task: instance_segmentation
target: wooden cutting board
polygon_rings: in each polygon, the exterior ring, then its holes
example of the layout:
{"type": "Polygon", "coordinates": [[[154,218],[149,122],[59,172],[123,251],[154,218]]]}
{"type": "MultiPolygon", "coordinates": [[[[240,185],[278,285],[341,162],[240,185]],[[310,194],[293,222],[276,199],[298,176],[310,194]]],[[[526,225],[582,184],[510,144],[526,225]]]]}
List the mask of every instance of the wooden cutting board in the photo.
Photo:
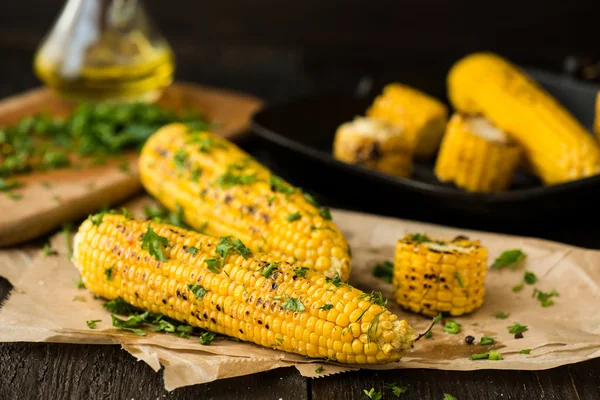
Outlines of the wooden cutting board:
{"type": "MultiPolygon", "coordinates": [[[[77,170],[73,169],[60,169],[42,173],[38,172],[19,176],[18,180],[24,184],[21,188],[11,191],[21,196],[20,200],[15,200],[0,192],[0,247],[23,242],[49,232],[67,221],[77,220],[105,206],[119,203],[133,194],[141,190],[137,165],[137,154],[132,154],[110,161],[105,165],[77,170]]],[[[169,87],[164,93],[158,103],[174,110],[189,108],[202,112],[208,119],[217,123],[217,133],[231,140],[242,134],[248,129],[251,116],[262,106],[262,101],[249,95],[186,83],[176,83],[169,87]]],[[[71,111],[72,105],[60,99],[46,88],[29,91],[0,101],[0,126],[13,125],[22,117],[42,112],[63,116],[71,111]]]]}

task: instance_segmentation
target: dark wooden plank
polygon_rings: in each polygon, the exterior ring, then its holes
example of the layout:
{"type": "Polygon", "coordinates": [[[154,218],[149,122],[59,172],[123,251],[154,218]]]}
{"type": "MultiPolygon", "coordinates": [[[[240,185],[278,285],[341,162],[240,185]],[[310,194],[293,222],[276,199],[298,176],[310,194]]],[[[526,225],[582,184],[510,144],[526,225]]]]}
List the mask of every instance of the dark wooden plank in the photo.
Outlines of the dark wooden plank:
{"type": "Polygon", "coordinates": [[[201,385],[181,388],[169,393],[163,389],[162,373],[156,373],[143,363],[139,362],[119,347],[110,345],[104,346],[33,343],[1,343],[0,349],[0,400],[23,399],[53,399],[57,400],[76,399],[159,399],[166,397],[173,400],[186,399],[307,399],[307,382],[291,367],[238,378],[226,379],[201,385]]]}

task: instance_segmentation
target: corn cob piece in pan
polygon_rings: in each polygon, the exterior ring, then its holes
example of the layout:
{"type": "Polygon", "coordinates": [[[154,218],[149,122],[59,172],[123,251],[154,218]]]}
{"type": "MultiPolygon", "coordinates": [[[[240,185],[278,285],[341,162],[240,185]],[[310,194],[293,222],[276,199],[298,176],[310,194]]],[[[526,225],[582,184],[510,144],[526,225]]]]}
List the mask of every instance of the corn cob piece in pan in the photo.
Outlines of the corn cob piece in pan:
{"type": "Polygon", "coordinates": [[[468,114],[481,114],[490,120],[496,126],[510,135],[523,149],[536,174],[547,184],[554,184],[590,176],[600,172],[600,149],[590,133],[564,108],[542,88],[528,77],[519,69],[499,56],[488,53],[477,53],[466,57],[455,64],[448,75],[448,91],[451,102],[457,111],[468,114]]]}
{"type": "Polygon", "coordinates": [[[395,299],[403,308],[429,316],[436,316],[440,311],[456,316],[471,312],[482,305],[485,292],[484,284],[487,265],[487,249],[481,246],[479,241],[471,241],[463,237],[458,237],[451,241],[435,241],[422,234],[412,234],[404,237],[397,242],[394,263],[393,286],[395,299]]]}
{"type": "Polygon", "coordinates": [[[416,339],[416,334],[409,324],[387,310],[383,298],[366,294],[336,279],[331,279],[302,267],[298,264],[292,265],[266,254],[254,254],[240,241],[231,237],[216,238],[168,225],[151,222],[141,222],[118,215],[107,214],[100,218],[87,219],[80,227],[74,239],[74,261],[86,287],[94,293],[108,299],[120,298],[135,307],[172,318],[190,325],[269,347],[310,357],[326,358],[349,364],[376,364],[397,361],[416,339]]]}
{"type": "Polygon", "coordinates": [[[405,135],[402,128],[383,121],[363,117],[359,117],[352,121],[342,124],[337,130],[333,147],[335,158],[346,163],[357,164],[386,173],[402,177],[409,177],[412,170],[412,144],[405,135]]]}
{"type": "Polygon", "coordinates": [[[420,158],[429,158],[433,156],[440,143],[448,116],[448,111],[446,106],[438,100],[414,88],[397,83],[386,85],[382,94],[377,97],[367,112],[368,117],[384,120],[399,126],[403,130],[403,134],[411,140],[414,148],[414,156],[420,158]]]}
{"type": "Polygon", "coordinates": [[[312,197],[286,183],[232,143],[208,132],[195,132],[180,124],[172,124],[162,128],[149,139],[143,148],[139,163],[142,183],[146,190],[172,211],[182,210],[185,221],[196,229],[214,236],[234,235],[242,240],[252,251],[268,253],[291,262],[295,262],[331,277],[337,274],[345,281],[350,277],[350,258],[348,245],[342,234],[333,222],[327,209],[320,209],[312,197]]]}
{"type": "Polygon", "coordinates": [[[445,182],[453,182],[457,186],[472,192],[491,192],[502,191],[510,185],[513,174],[518,165],[520,157],[520,148],[511,143],[506,134],[492,125],[489,121],[482,117],[472,117],[455,114],[450,120],[435,164],[435,173],[439,180],[445,182]]]}

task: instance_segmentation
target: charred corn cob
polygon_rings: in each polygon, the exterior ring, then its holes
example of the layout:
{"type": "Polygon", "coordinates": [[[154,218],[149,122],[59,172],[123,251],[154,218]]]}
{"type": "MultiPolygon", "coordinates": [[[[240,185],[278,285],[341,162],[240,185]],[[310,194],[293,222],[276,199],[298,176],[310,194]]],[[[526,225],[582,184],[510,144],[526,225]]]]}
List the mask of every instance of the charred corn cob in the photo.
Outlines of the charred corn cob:
{"type": "Polygon", "coordinates": [[[353,121],[342,124],[337,130],[334,142],[334,157],[343,162],[357,164],[386,173],[403,177],[409,177],[412,169],[412,145],[404,134],[403,129],[399,127],[386,122],[369,118],[358,117],[353,121]]]}
{"type": "Polygon", "coordinates": [[[520,157],[520,148],[511,144],[505,133],[495,127],[483,117],[471,117],[455,114],[451,118],[446,131],[435,166],[435,173],[439,180],[445,182],[453,182],[457,186],[473,192],[489,192],[502,191],[509,186],[520,157]]]}
{"type": "Polygon", "coordinates": [[[348,245],[342,234],[332,221],[328,209],[320,209],[313,198],[283,181],[232,143],[208,132],[194,132],[180,124],[172,124],[162,128],[149,139],[143,148],[140,160],[140,173],[143,186],[164,205],[172,211],[180,209],[186,222],[191,226],[213,236],[234,235],[246,243],[252,251],[267,253],[312,269],[331,277],[337,274],[344,280],[348,279],[350,271],[350,258],[348,245]]]}
{"type": "Polygon", "coordinates": [[[416,334],[408,324],[386,309],[381,297],[366,294],[336,279],[327,278],[297,264],[291,265],[267,254],[254,254],[239,241],[231,237],[217,238],[154,222],[142,222],[116,215],[107,214],[100,218],[92,217],[81,225],[74,239],[74,261],[86,287],[94,293],[108,299],[120,298],[137,308],[164,315],[184,323],[261,345],[310,357],[326,358],[349,364],[375,364],[396,361],[414,342],[416,334]]]}
{"type": "Polygon", "coordinates": [[[526,155],[534,170],[546,184],[555,184],[597,174],[600,170],[600,150],[590,134],[575,118],[543,89],[512,64],[496,55],[488,53],[478,53],[466,57],[458,62],[451,70],[448,77],[448,91],[451,102],[458,111],[469,114],[481,114],[492,121],[494,125],[506,132],[519,144],[523,147],[526,155]]]}
{"type": "Polygon", "coordinates": [[[386,85],[382,94],[377,97],[372,105],[367,111],[367,116],[387,121],[400,127],[407,138],[411,140],[414,151],[415,157],[426,158],[433,156],[440,143],[448,116],[448,111],[446,106],[436,99],[416,89],[397,83],[386,85]]]}
{"type": "Polygon", "coordinates": [[[446,312],[454,316],[458,316],[473,311],[482,305],[485,292],[484,284],[487,266],[487,249],[481,246],[479,241],[471,241],[463,237],[458,237],[451,241],[434,241],[422,234],[411,234],[406,236],[398,241],[395,254],[394,265],[393,285],[395,299],[403,308],[430,316],[434,316],[441,312],[446,312]]]}

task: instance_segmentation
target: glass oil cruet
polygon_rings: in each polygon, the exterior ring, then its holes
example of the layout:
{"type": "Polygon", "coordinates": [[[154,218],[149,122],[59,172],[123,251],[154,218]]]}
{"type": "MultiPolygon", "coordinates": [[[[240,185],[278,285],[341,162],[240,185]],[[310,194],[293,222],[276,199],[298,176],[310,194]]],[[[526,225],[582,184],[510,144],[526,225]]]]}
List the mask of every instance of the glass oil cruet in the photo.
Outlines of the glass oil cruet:
{"type": "Polygon", "coordinates": [[[162,90],[172,82],[175,64],[173,54],[167,42],[152,25],[142,5],[140,0],[68,0],[61,14],[37,52],[34,63],[34,68],[38,77],[50,87],[63,96],[74,100],[131,102],[138,101],[153,101],[161,94],[162,90]]]}

